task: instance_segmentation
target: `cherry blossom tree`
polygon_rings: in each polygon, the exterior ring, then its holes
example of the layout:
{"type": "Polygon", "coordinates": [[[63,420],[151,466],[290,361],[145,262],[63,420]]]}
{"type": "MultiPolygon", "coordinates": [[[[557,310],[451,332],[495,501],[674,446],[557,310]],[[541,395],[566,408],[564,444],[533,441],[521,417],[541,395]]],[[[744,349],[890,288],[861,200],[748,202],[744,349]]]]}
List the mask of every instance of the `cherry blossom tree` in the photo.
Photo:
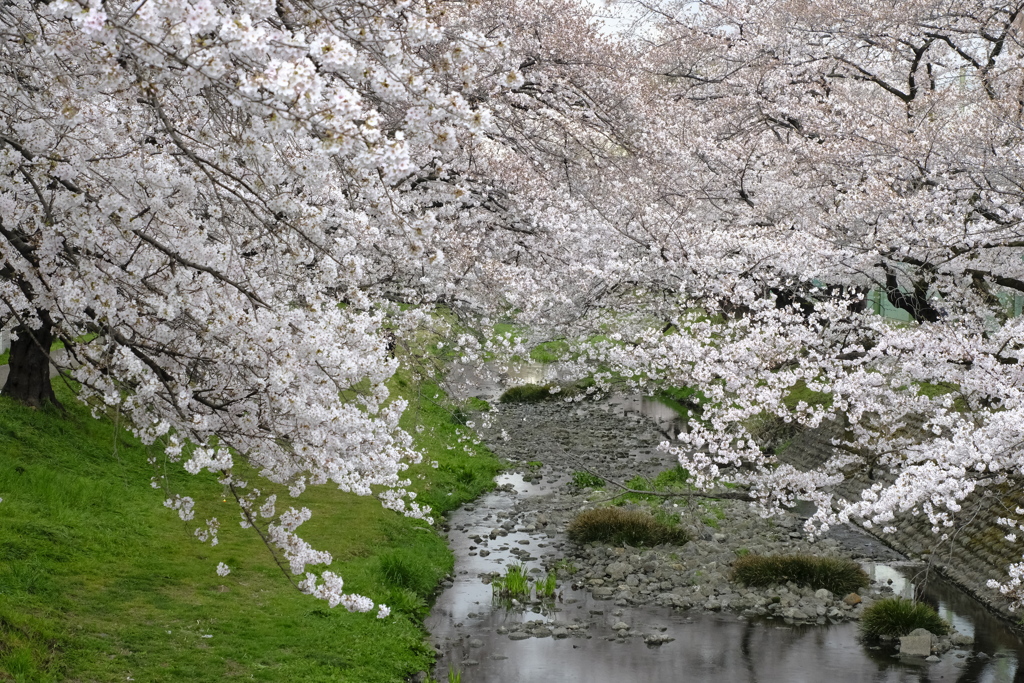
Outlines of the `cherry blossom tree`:
{"type": "MultiPolygon", "coordinates": [[[[766,512],[801,497],[819,503],[818,527],[853,518],[885,528],[904,510],[927,514],[940,536],[954,526],[966,496],[983,489],[1018,485],[1024,463],[1024,324],[1006,306],[1024,288],[1021,5],[981,0],[841,3],[794,0],[645,1],[635,36],[602,36],[584,7],[561,1],[429,2],[425,0],[175,0],[15,2],[0,9],[4,33],[0,106],[0,318],[16,330],[5,393],[32,406],[55,401],[47,373],[52,361],[81,385],[81,399],[122,412],[138,435],[192,472],[215,470],[239,500],[244,524],[257,526],[305,591],[355,610],[372,608],[329,571],[306,571],[331,559],[295,535],[310,511],[278,506],[236,475],[238,458],[298,497],[306,486],[329,483],[362,495],[381,485],[386,506],[423,517],[400,473],[419,457],[397,423],[404,404],[389,399],[386,383],[401,362],[389,353],[389,336],[415,332],[438,303],[485,323],[497,313],[570,334],[609,333],[599,342],[581,346],[576,372],[655,385],[700,386],[703,414],[674,451],[706,487],[725,476],[746,485],[766,512]],[[815,427],[830,419],[841,426],[837,456],[809,473],[779,463],[755,425],[772,421],[815,427]],[[844,479],[885,474],[855,502],[833,494],[844,479]],[[907,322],[893,322],[868,311],[869,291],[906,311],[907,322]],[[66,360],[49,354],[54,339],[65,343],[66,360]],[[786,402],[795,387],[815,400],[786,402]]],[[[455,341],[467,362],[480,362],[481,341],[467,334],[455,341]]],[[[170,495],[166,504],[190,520],[203,502],[170,495]]],[[[1019,589],[1024,567],[1013,567],[1000,583],[1011,594],[1019,589]]],[[[196,531],[212,542],[218,521],[196,531]]]]}
{"type": "MultiPolygon", "coordinates": [[[[699,386],[705,395],[702,417],[672,450],[706,487],[722,476],[745,483],[766,511],[802,498],[820,505],[813,523],[821,528],[853,518],[886,530],[900,512],[926,514],[941,539],[950,536],[969,494],[986,490],[1018,491],[1024,471],[1024,318],[1011,316],[1014,297],[1024,293],[1024,249],[1022,4],[1010,2],[920,0],[906,3],[710,0],[699,2],[640,3],[645,18],[635,37],[649,45],[648,71],[659,92],[644,101],[650,122],[636,143],[633,171],[607,185],[621,206],[601,211],[619,229],[622,269],[605,287],[592,319],[619,325],[613,340],[590,346],[589,364],[600,360],[614,375],[632,377],[637,383],[699,386]],[[756,428],[768,420],[814,428],[831,419],[841,425],[835,458],[807,473],[779,462],[756,428]],[[904,310],[909,321],[898,322],[870,313],[869,292],[904,310]],[[875,481],[856,501],[836,497],[836,486],[859,475],[875,481]],[[811,399],[787,406],[786,399],[795,388],[811,399]]],[[[996,583],[1019,598],[1023,567],[1018,564],[996,583]]],[[[1004,519],[1014,539],[1024,510],[1010,507],[1004,519]]]]}
{"type": "MultiPolygon", "coordinates": [[[[44,3],[17,0],[0,9],[3,32],[0,109],[0,317],[15,333],[4,394],[33,406],[56,401],[47,371],[51,362],[80,384],[80,399],[124,414],[135,433],[191,473],[214,471],[239,500],[244,525],[255,525],[306,591],[349,609],[370,610],[370,599],[345,593],[340,576],[306,571],[331,559],[295,534],[310,513],[304,508],[278,511],[276,499],[249,486],[236,474],[238,458],[297,497],[309,485],[331,484],[364,496],[380,485],[382,503],[411,516],[425,516],[400,473],[419,457],[397,422],[405,404],[390,400],[386,384],[399,363],[389,352],[389,336],[414,329],[438,303],[478,315],[512,308],[530,311],[546,282],[561,290],[574,276],[565,245],[586,250],[575,191],[567,182],[622,145],[615,141],[627,125],[610,84],[623,49],[601,43],[581,11],[564,2],[452,3],[418,0],[237,0],[60,0],[44,3]],[[56,340],[64,342],[66,358],[49,354],[56,340]],[[570,56],[591,55],[587,64],[571,64],[570,56]]],[[[165,503],[188,521],[196,515],[196,500],[172,494],[165,503]]],[[[215,543],[218,520],[209,520],[196,534],[215,543]]]]}

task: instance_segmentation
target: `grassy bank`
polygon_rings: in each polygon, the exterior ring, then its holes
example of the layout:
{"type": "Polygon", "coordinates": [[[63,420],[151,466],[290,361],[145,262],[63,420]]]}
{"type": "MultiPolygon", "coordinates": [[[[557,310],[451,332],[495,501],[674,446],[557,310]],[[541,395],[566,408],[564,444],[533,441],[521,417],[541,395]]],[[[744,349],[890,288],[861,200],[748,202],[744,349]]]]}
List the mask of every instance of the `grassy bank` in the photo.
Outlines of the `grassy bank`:
{"type": "MultiPolygon", "coordinates": [[[[421,624],[435,586],[452,568],[452,558],[443,539],[423,522],[407,519],[382,509],[376,499],[355,497],[329,488],[308,491],[300,502],[315,512],[302,534],[316,547],[331,551],[336,559],[332,568],[344,577],[347,589],[393,605],[393,616],[379,621],[371,614],[351,614],[304,595],[292,587],[252,531],[239,528],[236,505],[224,499],[213,476],[192,477],[169,465],[168,472],[175,491],[217,504],[197,506],[197,519],[216,516],[221,520],[220,545],[214,548],[194,541],[191,528],[162,506],[163,492],[151,489],[147,450],[108,420],[94,420],[63,386],[55,388],[68,414],[54,410],[32,411],[0,397],[0,643],[0,681],[217,681],[237,679],[264,681],[402,681],[433,663],[421,624]],[[233,567],[230,576],[220,578],[214,570],[220,560],[233,567]]],[[[435,516],[479,495],[489,487],[499,465],[482,447],[457,445],[459,424],[439,404],[443,397],[436,385],[416,385],[397,377],[393,388],[411,401],[404,425],[416,438],[428,461],[409,470],[420,500],[435,507],[435,516]]]]}

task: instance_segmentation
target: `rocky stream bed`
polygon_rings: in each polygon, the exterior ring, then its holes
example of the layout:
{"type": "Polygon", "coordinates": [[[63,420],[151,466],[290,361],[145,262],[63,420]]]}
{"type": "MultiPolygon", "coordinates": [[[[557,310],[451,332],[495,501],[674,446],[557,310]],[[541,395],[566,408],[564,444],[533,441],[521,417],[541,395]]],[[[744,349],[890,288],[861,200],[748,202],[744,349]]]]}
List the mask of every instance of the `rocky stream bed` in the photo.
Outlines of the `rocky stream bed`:
{"type": "Polygon", "coordinates": [[[664,503],[666,513],[676,515],[693,540],[684,544],[639,548],[573,544],[565,537],[566,526],[579,511],[606,503],[615,493],[576,487],[571,474],[585,468],[619,483],[638,475],[652,477],[675,464],[656,446],[665,439],[666,414],[650,401],[614,398],[606,402],[575,404],[553,403],[503,406],[484,435],[491,448],[514,467],[499,479],[499,489],[453,514],[448,521],[448,537],[457,557],[455,573],[442,592],[427,623],[439,654],[439,680],[451,669],[461,671],[465,682],[530,681],[536,682],[705,681],[1015,681],[1024,649],[1010,626],[934,575],[927,578],[926,597],[954,627],[953,635],[932,640],[929,656],[902,656],[895,642],[865,643],[858,636],[858,619],[872,601],[894,595],[911,596],[924,577],[924,566],[910,562],[874,538],[852,527],[835,529],[823,540],[806,537],[799,510],[766,521],[742,502],[686,500],[664,503]],[[730,566],[745,553],[838,555],[859,560],[872,578],[871,584],[844,596],[791,584],[754,589],[730,581],[730,566]],[[503,601],[494,597],[489,583],[512,563],[523,563],[537,579],[554,570],[559,578],[555,597],[503,601]]]}

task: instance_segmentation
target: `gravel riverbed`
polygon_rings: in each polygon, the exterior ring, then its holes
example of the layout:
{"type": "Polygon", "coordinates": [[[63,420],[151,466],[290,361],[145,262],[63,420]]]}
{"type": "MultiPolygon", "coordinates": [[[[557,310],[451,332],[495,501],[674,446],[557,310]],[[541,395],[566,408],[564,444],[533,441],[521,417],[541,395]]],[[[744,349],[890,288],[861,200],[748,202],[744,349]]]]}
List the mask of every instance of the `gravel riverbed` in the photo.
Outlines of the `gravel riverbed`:
{"type": "MultiPolygon", "coordinates": [[[[447,531],[460,561],[452,584],[468,611],[442,599],[433,623],[449,620],[446,628],[434,627],[437,650],[447,656],[457,650],[459,666],[474,666],[490,650],[496,637],[518,642],[533,639],[599,639],[623,643],[636,642],[655,648],[674,641],[680,626],[707,619],[800,629],[856,622],[873,601],[912,590],[910,580],[920,568],[863,531],[848,527],[834,530],[826,538],[810,539],[802,528],[805,516],[796,511],[763,520],[743,501],[676,500],[660,503],[666,512],[676,515],[693,540],[683,544],[641,548],[573,543],[566,538],[567,525],[580,511],[607,504],[615,492],[575,487],[571,474],[584,468],[621,483],[635,476],[653,477],[676,463],[657,446],[667,437],[653,421],[628,411],[614,400],[599,403],[504,405],[482,433],[490,448],[512,465],[513,473],[504,475],[499,490],[452,516],[447,531]],[[844,596],[791,584],[749,588],[731,580],[731,563],[744,553],[829,555],[859,560],[872,578],[870,584],[844,596]],[[524,563],[535,579],[555,570],[559,581],[555,598],[514,600],[501,605],[490,604],[488,583],[513,563],[524,563]]],[[[956,633],[934,641],[932,652],[958,666],[973,657],[970,634],[956,633]]],[[[877,648],[895,655],[895,646],[877,648]]]]}

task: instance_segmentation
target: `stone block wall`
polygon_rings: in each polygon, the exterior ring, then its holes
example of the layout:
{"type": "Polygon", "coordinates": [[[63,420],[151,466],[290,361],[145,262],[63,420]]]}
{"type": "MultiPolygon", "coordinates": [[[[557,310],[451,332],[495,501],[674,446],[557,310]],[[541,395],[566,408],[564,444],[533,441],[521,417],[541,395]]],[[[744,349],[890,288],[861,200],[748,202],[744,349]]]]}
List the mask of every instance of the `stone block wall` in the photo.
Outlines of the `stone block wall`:
{"type": "MultiPolygon", "coordinates": [[[[953,528],[946,530],[950,538],[943,540],[933,533],[927,516],[906,514],[895,521],[897,531],[892,534],[874,533],[878,538],[909,558],[926,560],[942,574],[1003,616],[1016,621],[1024,617],[1024,612],[1014,612],[1009,609],[1011,602],[998,592],[985,586],[989,579],[1006,580],[1006,566],[1021,561],[1024,554],[1024,540],[1019,536],[1015,543],[1004,538],[1007,530],[995,523],[996,518],[1008,516],[1016,506],[1024,507],[1024,495],[1020,489],[1005,484],[1003,487],[976,491],[966,500],[953,528]]],[[[782,452],[778,459],[801,469],[816,467],[834,455],[835,450],[830,441],[840,433],[841,425],[831,422],[817,429],[799,432],[782,452]]],[[[864,474],[845,482],[835,492],[848,500],[859,500],[860,491],[879,480],[893,479],[890,473],[876,472],[874,482],[864,474]]]]}

